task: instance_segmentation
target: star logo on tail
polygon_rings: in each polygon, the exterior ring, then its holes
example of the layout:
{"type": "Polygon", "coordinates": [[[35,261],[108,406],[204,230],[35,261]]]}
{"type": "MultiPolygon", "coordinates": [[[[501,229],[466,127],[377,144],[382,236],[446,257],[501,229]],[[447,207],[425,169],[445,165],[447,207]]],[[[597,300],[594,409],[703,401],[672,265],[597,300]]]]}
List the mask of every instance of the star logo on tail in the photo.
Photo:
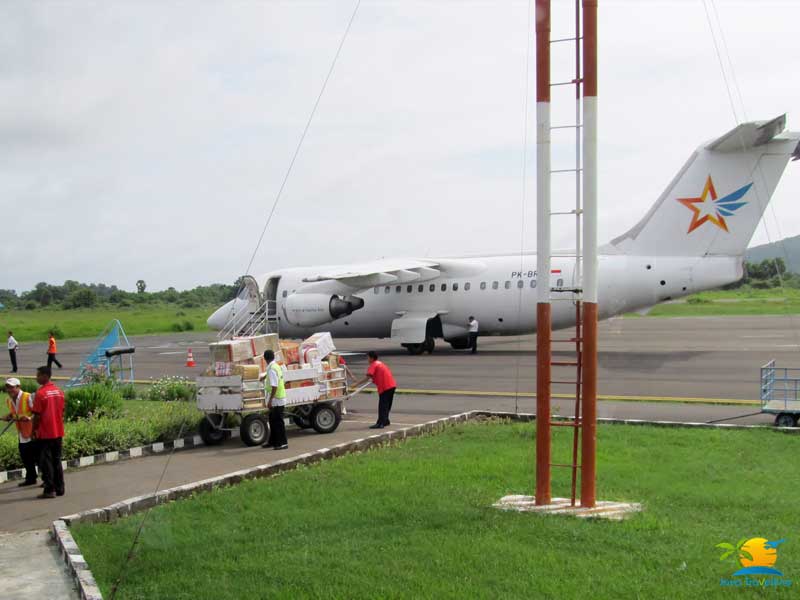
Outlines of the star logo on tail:
{"type": "Polygon", "coordinates": [[[678,198],[678,201],[693,212],[692,219],[686,234],[690,233],[705,223],[710,222],[726,232],[730,231],[724,218],[734,215],[736,211],[748,202],[740,200],[754,184],[750,183],[729,194],[722,198],[718,198],[711,176],[709,174],[701,195],[693,198],[678,198]]]}

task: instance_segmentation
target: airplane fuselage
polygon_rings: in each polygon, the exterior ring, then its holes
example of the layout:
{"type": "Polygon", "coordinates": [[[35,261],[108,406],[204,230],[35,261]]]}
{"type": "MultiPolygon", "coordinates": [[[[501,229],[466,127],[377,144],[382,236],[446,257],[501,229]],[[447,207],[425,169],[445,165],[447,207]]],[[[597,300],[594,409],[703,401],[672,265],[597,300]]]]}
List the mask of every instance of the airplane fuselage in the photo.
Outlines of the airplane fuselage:
{"type": "MultiPolygon", "coordinates": [[[[536,255],[508,255],[462,259],[473,273],[462,276],[443,276],[419,282],[373,286],[355,291],[353,295],[363,299],[364,306],[349,315],[312,327],[294,325],[287,316],[285,305],[287,298],[309,285],[304,280],[320,268],[293,268],[268,273],[257,278],[261,282],[279,277],[276,296],[280,335],[289,338],[305,337],[316,331],[329,331],[336,337],[391,338],[393,321],[408,313],[436,313],[441,321],[445,340],[466,337],[468,317],[473,316],[479,321],[481,335],[516,335],[536,332],[537,287],[543,279],[536,274],[536,255]]],[[[658,303],[736,281],[742,276],[742,259],[733,257],[649,257],[618,255],[600,255],[599,315],[601,319],[652,306],[658,303]]],[[[551,288],[553,327],[557,329],[575,325],[575,295],[572,290],[581,286],[575,279],[575,258],[552,258],[552,272],[546,280],[551,288]]]]}

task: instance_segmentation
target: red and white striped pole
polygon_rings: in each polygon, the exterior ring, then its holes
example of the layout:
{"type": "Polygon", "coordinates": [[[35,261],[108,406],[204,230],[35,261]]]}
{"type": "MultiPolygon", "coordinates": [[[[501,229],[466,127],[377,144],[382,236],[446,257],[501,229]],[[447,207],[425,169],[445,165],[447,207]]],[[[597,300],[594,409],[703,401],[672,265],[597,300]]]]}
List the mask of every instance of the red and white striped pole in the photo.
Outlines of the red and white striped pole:
{"type": "Polygon", "coordinates": [[[550,0],[536,0],[536,49],[537,137],[537,355],[536,428],[536,479],[535,502],[538,506],[549,504],[551,500],[551,432],[550,428],[551,408],[551,310],[550,294],[551,248],[550,224],[551,202],[551,170],[550,71],[550,0]]]}
{"type": "Polygon", "coordinates": [[[594,507],[596,502],[596,431],[597,409],[597,340],[598,318],[598,269],[599,265],[597,237],[598,217],[597,188],[597,0],[582,0],[583,24],[583,238],[584,273],[583,282],[583,370],[581,464],[581,507],[594,507]]]}

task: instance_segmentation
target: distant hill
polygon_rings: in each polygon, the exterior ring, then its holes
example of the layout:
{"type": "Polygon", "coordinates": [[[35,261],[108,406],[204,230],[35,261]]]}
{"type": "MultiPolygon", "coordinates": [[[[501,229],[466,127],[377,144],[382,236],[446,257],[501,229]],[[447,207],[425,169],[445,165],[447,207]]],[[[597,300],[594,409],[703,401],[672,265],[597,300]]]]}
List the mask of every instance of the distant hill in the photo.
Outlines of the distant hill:
{"type": "Polygon", "coordinates": [[[787,270],[794,273],[800,273],[800,236],[793,236],[774,243],[761,245],[750,248],[746,251],[746,260],[749,262],[760,262],[766,259],[779,258],[783,258],[786,264],[787,270]]]}

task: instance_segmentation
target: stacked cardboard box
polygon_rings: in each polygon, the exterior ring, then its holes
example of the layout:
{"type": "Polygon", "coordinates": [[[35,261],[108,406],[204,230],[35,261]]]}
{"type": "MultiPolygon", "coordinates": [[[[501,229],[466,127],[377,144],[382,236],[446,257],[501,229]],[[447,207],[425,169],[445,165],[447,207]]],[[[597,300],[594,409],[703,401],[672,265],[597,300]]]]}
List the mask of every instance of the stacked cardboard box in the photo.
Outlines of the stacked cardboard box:
{"type": "Polygon", "coordinates": [[[301,355],[308,349],[316,349],[318,356],[320,360],[324,359],[331,353],[335,351],[335,347],[330,332],[321,332],[312,335],[300,344],[301,355]]]}

